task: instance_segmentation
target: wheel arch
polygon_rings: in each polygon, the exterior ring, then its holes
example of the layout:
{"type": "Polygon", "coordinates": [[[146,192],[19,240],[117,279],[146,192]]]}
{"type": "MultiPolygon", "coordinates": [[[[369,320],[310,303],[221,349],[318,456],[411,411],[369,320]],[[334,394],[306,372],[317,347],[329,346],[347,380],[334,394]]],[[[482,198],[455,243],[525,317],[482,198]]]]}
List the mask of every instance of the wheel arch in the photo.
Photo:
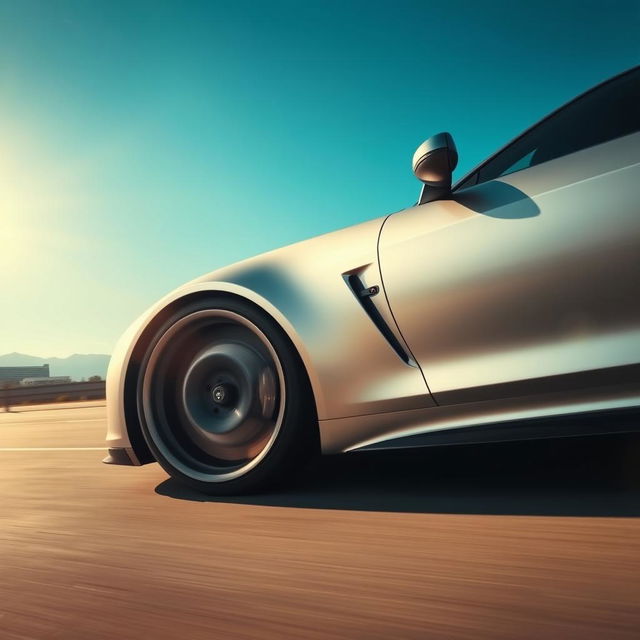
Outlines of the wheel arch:
{"type": "Polygon", "coordinates": [[[301,339],[284,314],[270,302],[254,292],[229,283],[208,283],[214,286],[195,285],[185,292],[181,290],[180,294],[153,311],[134,341],[124,375],[122,406],[127,432],[131,446],[140,464],[156,461],[143,436],[137,406],[137,386],[140,373],[140,367],[145,353],[155,333],[167,318],[190,303],[216,297],[224,297],[234,300],[240,300],[251,305],[257,310],[268,315],[280,329],[294,356],[298,361],[305,376],[316,423],[319,409],[318,400],[321,395],[321,390],[310,363],[310,358],[301,339]]]}

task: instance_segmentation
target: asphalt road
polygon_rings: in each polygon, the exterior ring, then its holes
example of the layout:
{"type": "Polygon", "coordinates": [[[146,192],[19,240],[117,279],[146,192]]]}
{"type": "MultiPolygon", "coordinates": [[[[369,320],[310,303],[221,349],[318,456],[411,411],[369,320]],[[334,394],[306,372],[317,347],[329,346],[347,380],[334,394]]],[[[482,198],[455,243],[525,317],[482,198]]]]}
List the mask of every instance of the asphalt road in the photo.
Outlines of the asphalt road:
{"type": "Polygon", "coordinates": [[[121,638],[185,639],[382,639],[463,638],[467,639],[640,638],[640,449],[637,438],[620,436],[550,442],[456,447],[408,452],[354,454],[322,460],[291,491],[232,500],[208,499],[178,486],[156,464],[139,468],[102,466],[105,407],[87,403],[79,407],[57,407],[0,414],[0,640],[95,640],[121,638]]]}

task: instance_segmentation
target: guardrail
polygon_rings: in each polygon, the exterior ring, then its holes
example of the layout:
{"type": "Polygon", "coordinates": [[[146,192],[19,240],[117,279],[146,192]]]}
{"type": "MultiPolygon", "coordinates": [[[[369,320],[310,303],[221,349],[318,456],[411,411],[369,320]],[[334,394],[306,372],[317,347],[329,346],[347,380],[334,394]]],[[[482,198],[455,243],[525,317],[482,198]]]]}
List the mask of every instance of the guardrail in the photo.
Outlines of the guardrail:
{"type": "Polygon", "coordinates": [[[105,399],[105,381],[98,382],[77,382],[36,386],[12,387],[0,389],[0,404],[6,411],[10,410],[11,406],[72,401],[105,399]]]}

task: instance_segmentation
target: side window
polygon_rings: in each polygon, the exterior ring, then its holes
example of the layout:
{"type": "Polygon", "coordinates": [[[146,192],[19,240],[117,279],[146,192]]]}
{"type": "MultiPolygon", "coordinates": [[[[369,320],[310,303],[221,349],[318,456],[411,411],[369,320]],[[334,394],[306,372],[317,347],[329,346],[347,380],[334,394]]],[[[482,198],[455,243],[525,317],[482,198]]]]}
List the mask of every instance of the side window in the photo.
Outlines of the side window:
{"type": "Polygon", "coordinates": [[[530,130],[459,185],[462,188],[494,179],[623,136],[640,131],[640,68],[636,68],[580,97],[530,130]]]}

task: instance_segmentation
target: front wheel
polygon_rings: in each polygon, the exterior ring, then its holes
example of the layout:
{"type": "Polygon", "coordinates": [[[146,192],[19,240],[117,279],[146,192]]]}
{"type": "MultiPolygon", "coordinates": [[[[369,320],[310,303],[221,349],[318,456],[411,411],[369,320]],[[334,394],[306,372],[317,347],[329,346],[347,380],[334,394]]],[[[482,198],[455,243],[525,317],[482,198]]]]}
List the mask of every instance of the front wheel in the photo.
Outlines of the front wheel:
{"type": "Polygon", "coordinates": [[[219,296],[194,302],[176,312],[154,333],[142,362],[137,392],[138,411],[145,440],[157,460],[170,475],[203,492],[219,495],[250,492],[263,489],[290,474],[318,450],[317,421],[307,376],[298,355],[284,333],[273,319],[250,303],[234,298],[219,296]]]}

